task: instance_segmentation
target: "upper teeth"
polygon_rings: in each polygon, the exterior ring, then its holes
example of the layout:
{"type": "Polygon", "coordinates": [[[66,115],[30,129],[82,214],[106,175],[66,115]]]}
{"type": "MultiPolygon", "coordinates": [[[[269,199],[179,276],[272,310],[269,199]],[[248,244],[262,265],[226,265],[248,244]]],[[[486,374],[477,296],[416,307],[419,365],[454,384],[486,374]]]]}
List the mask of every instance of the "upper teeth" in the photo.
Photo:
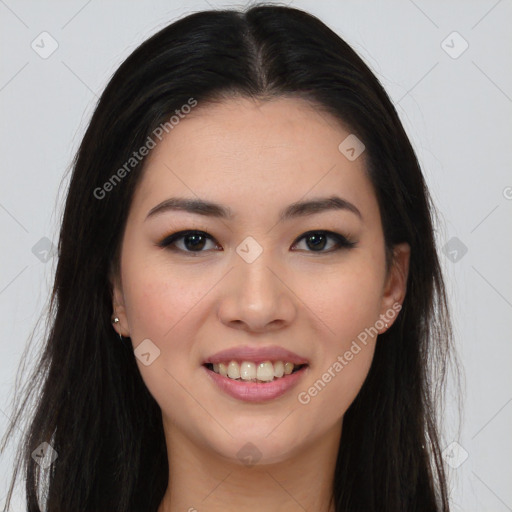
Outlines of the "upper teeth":
{"type": "Polygon", "coordinates": [[[279,378],[285,375],[291,374],[295,365],[290,362],[277,361],[273,363],[269,361],[262,362],[258,364],[248,361],[244,361],[240,364],[235,360],[223,363],[213,364],[213,371],[223,376],[233,379],[240,379],[246,381],[250,381],[257,380],[266,382],[270,382],[275,378],[279,378]]]}

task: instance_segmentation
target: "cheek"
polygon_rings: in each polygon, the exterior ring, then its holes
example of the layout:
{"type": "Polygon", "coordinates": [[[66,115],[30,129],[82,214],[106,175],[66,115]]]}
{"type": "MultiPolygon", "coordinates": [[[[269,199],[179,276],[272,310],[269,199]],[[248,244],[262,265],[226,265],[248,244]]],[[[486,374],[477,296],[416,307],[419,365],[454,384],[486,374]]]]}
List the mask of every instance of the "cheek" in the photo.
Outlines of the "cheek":
{"type": "Polygon", "coordinates": [[[311,414],[320,415],[326,423],[334,423],[341,418],[357,396],[366,378],[372,362],[375,346],[375,339],[364,343],[356,342],[349,346],[347,350],[341,350],[326,362],[322,368],[313,370],[308,380],[302,388],[298,391],[297,400],[300,405],[311,414]]]}
{"type": "Polygon", "coordinates": [[[325,294],[310,295],[311,299],[322,305],[318,310],[322,319],[326,326],[318,337],[318,363],[311,366],[308,379],[298,392],[297,400],[310,415],[321,417],[324,424],[333,424],[341,419],[358,394],[366,378],[373,359],[376,341],[375,323],[378,318],[378,299],[371,282],[365,282],[363,278],[357,280],[354,275],[354,281],[345,281],[341,286],[331,286],[325,294]]]}
{"type": "Polygon", "coordinates": [[[365,380],[372,362],[376,343],[376,323],[379,319],[381,300],[383,273],[378,270],[382,265],[370,264],[362,258],[355,264],[340,266],[328,273],[319,271],[303,280],[302,296],[307,298],[305,302],[314,313],[317,321],[318,364],[311,368],[310,376],[305,384],[299,391],[297,398],[299,403],[312,414],[321,414],[327,423],[334,423],[342,417],[359,392],[365,380]]]}
{"type": "Polygon", "coordinates": [[[212,276],[207,272],[193,271],[185,266],[173,266],[166,262],[164,257],[156,258],[150,255],[143,258],[134,256],[126,258],[123,273],[123,286],[125,293],[126,308],[131,336],[135,344],[146,338],[152,339],[156,344],[164,346],[172,339],[174,344],[177,340],[173,334],[189,324],[195,308],[197,309],[208,290],[213,285],[212,276]]]}
{"type": "Polygon", "coordinates": [[[135,349],[143,340],[150,339],[156,348],[158,355],[149,366],[136,359],[140,373],[148,389],[163,411],[190,411],[194,411],[199,423],[204,422],[204,418],[191,396],[196,395],[190,384],[191,375],[198,370],[199,358],[194,342],[197,337],[197,327],[202,321],[199,317],[202,313],[205,301],[205,293],[213,286],[215,279],[204,273],[201,278],[197,273],[193,276],[181,267],[179,272],[167,266],[145,263],[139,264],[135,261],[126,264],[123,285],[125,291],[126,309],[132,342],[135,349]]]}
{"type": "Polygon", "coordinates": [[[329,340],[329,345],[335,344],[340,350],[343,346],[344,341],[354,338],[363,330],[373,325],[379,317],[381,307],[383,275],[373,266],[368,265],[363,261],[336,266],[328,270],[314,268],[298,277],[294,286],[294,291],[301,298],[317,320],[319,325],[323,325],[323,331],[329,340]]]}

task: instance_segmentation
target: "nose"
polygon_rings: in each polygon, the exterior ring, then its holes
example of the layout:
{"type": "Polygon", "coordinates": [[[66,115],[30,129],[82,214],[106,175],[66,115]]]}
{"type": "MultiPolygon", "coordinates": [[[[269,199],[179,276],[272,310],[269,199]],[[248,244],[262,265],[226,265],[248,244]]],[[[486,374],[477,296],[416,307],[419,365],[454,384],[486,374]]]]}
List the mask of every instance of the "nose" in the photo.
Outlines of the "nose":
{"type": "Polygon", "coordinates": [[[292,323],[297,313],[297,305],[292,286],[283,269],[267,259],[264,251],[253,263],[247,263],[241,259],[235,263],[235,268],[228,274],[223,292],[219,301],[218,312],[218,317],[222,323],[232,328],[261,333],[281,329],[292,323]]]}

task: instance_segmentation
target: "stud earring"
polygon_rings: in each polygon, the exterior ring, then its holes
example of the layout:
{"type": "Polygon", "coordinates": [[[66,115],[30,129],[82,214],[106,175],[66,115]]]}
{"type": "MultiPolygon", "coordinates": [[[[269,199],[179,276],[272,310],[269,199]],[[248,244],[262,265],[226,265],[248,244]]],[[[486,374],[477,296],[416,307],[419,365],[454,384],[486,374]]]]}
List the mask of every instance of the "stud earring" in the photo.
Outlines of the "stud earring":
{"type": "MultiPolygon", "coordinates": [[[[116,325],[119,323],[119,319],[118,317],[114,317],[112,320],[112,322],[115,326],[116,325]]],[[[121,341],[123,341],[123,337],[119,332],[119,337],[121,341]]]]}

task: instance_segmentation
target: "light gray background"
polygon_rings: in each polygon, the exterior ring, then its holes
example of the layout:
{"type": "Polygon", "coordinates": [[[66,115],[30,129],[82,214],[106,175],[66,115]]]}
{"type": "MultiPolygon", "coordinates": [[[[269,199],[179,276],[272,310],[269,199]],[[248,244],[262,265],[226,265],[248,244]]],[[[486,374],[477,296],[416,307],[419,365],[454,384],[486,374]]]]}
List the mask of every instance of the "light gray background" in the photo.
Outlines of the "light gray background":
{"type": "MultiPolygon", "coordinates": [[[[416,150],[441,217],[437,233],[441,247],[451,241],[441,258],[448,282],[458,350],[466,378],[464,409],[459,435],[454,400],[448,402],[443,448],[456,440],[455,450],[445,451],[450,467],[453,511],[512,511],[512,438],[511,333],[512,323],[512,228],[511,118],[512,110],[512,30],[511,0],[451,1],[402,0],[398,1],[294,1],[290,4],[315,14],[349,42],[377,74],[394,102],[416,150]],[[456,236],[468,251],[454,246],[456,236]],[[467,41],[469,48],[458,56],[467,41]]],[[[169,1],[26,1],[0,0],[0,107],[1,111],[0,220],[2,247],[0,261],[0,435],[4,433],[9,415],[16,369],[23,350],[48,297],[56,260],[49,255],[45,264],[45,237],[56,243],[63,198],[68,181],[64,178],[99,95],[117,67],[144,39],[185,13],[213,7],[243,6],[243,2],[169,1]],[[45,60],[31,48],[32,41],[48,50],[51,44],[44,31],[57,41],[58,49],[45,60]]],[[[0,507],[3,502],[13,447],[2,458],[0,468],[0,507]]],[[[17,500],[12,508],[14,512],[25,510],[17,500]]]]}

